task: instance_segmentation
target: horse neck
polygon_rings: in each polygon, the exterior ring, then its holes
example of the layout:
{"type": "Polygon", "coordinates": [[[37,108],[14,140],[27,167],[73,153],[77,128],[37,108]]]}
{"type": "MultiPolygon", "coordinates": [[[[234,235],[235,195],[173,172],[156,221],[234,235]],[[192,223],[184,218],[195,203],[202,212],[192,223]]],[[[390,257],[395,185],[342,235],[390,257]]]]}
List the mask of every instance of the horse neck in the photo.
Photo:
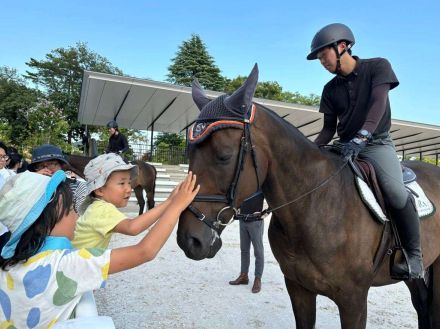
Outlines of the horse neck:
{"type": "Polygon", "coordinates": [[[263,130],[261,135],[267,136],[264,142],[268,166],[267,175],[263,187],[263,191],[271,209],[300,198],[277,213],[284,215],[278,217],[283,220],[291,220],[293,213],[310,217],[306,210],[305,203],[310,202],[310,197],[317,193],[323,192],[337,194],[341,193],[339,187],[329,189],[336,184],[340,184],[340,176],[330,180],[326,185],[319,188],[307,197],[301,198],[305,194],[316,188],[327,179],[336,173],[343,163],[338,158],[325,151],[321,151],[314,143],[310,141],[296,128],[270,111],[264,111],[260,117],[261,124],[256,124],[257,128],[263,130]]]}

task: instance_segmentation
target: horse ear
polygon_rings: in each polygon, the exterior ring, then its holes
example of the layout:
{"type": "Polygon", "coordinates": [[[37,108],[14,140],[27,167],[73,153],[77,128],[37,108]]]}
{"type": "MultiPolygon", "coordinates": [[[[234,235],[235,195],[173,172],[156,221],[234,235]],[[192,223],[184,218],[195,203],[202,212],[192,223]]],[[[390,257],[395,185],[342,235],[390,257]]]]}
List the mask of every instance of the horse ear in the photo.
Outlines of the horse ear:
{"type": "Polygon", "coordinates": [[[252,102],[252,98],[253,98],[258,80],[258,73],[259,73],[257,64],[255,64],[250,74],[247,79],[240,88],[236,90],[233,94],[225,98],[224,103],[226,107],[239,113],[243,113],[247,111],[252,102]]]}
{"type": "Polygon", "coordinates": [[[199,110],[203,110],[202,109],[205,105],[211,101],[206,95],[200,84],[197,79],[194,79],[192,83],[192,97],[199,110]]]}

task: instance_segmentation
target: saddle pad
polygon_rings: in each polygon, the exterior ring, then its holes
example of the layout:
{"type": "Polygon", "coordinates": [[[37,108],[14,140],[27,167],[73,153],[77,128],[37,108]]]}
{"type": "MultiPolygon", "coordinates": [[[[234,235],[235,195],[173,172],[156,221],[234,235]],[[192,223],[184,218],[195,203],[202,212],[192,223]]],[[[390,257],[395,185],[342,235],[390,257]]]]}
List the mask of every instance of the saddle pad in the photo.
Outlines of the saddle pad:
{"type": "MultiPolygon", "coordinates": [[[[384,223],[389,220],[378,203],[372,191],[368,185],[359,177],[355,177],[356,179],[356,185],[360,194],[361,198],[367,207],[371,210],[375,217],[379,222],[384,223]]],[[[420,186],[416,181],[414,181],[405,185],[412,194],[415,200],[416,206],[420,219],[428,217],[435,213],[436,209],[432,203],[427,197],[420,186]]]]}
{"type": "Polygon", "coordinates": [[[435,213],[436,209],[433,203],[429,200],[420,186],[416,181],[411,182],[405,185],[409,191],[413,194],[415,201],[417,210],[420,218],[424,218],[432,215],[435,213]]]}

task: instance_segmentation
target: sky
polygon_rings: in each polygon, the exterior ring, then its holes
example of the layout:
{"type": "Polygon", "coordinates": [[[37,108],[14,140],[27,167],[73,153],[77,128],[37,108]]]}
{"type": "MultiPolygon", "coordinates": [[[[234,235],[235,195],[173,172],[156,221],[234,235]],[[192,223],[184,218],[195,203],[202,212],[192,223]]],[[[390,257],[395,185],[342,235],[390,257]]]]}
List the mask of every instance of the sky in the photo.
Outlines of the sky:
{"type": "Polygon", "coordinates": [[[35,1],[14,1],[2,2],[0,9],[0,65],[14,68],[24,74],[30,57],[41,61],[52,49],[72,47],[79,41],[87,43],[89,49],[105,57],[114,65],[128,75],[165,82],[169,66],[180,45],[194,34],[199,35],[224,76],[231,78],[248,75],[255,62],[259,65],[260,81],[277,81],[285,91],[298,92],[304,95],[321,94],[323,85],[333,77],[318,62],[305,60],[314,34],[325,25],[337,22],[346,24],[353,30],[356,40],[352,53],[362,58],[383,57],[389,60],[400,82],[399,86],[390,92],[392,118],[440,126],[440,57],[440,4],[439,0],[419,1],[399,0],[341,1],[277,1],[241,1],[237,0],[207,1],[137,1],[93,0],[57,1],[53,0],[35,1]]]}

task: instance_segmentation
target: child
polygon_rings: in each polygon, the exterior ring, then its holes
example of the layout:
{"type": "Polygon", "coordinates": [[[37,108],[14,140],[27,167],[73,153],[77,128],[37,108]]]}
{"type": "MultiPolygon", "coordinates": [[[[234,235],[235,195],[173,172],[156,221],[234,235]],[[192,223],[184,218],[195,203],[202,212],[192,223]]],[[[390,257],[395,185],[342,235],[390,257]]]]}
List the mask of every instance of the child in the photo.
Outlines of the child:
{"type": "Polygon", "coordinates": [[[0,268],[0,328],[51,328],[56,322],[68,319],[71,315],[81,296],[85,292],[104,287],[108,275],[132,268],[153,259],[171,234],[182,211],[187,207],[199,190],[199,186],[195,187],[196,177],[189,173],[184,181],[176,190],[170,204],[148,234],[136,245],[111,250],[97,249],[73,250],[69,241],[73,238],[77,215],[72,209],[72,194],[63,171],[58,171],[51,177],[30,172],[19,174],[8,180],[0,191],[0,222],[7,226],[11,234],[10,239],[1,247],[0,268]]]}
{"type": "Polygon", "coordinates": [[[77,222],[73,244],[77,248],[89,248],[94,247],[107,248],[113,233],[119,233],[132,236],[137,235],[148,228],[157,221],[171,204],[174,192],[172,192],[170,197],[158,206],[132,219],[123,214],[118,208],[126,207],[132,192],[131,184],[131,179],[137,172],[137,167],[130,164],[126,164],[120,156],[113,153],[101,155],[91,160],[84,169],[84,173],[88,186],[88,195],[80,208],[80,216],[77,222]]]}

